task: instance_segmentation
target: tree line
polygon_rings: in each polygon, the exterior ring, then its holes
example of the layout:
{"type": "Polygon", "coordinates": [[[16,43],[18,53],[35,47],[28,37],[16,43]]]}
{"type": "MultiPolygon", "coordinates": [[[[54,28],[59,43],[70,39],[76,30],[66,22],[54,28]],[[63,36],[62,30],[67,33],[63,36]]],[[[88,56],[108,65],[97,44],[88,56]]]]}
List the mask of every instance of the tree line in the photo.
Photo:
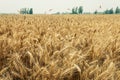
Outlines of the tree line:
{"type": "MultiPolygon", "coordinates": [[[[62,14],[120,14],[120,8],[118,7],[116,7],[115,11],[113,8],[109,9],[104,10],[106,11],[100,12],[97,10],[94,11],[94,13],[86,12],[82,12],[84,11],[83,6],[78,6],[80,7],[74,7],[70,10],[72,11],[68,13],[69,12],[65,13],[62,14]]],[[[60,14],[60,13],[59,12],[59,14],[60,14]]]]}
{"type": "MultiPolygon", "coordinates": [[[[120,14],[120,8],[118,7],[117,6],[115,10],[112,9],[114,8],[108,9],[102,12],[98,12],[97,10],[93,13],[96,14],[120,14]]],[[[76,7],[72,8],[72,14],[83,14],[83,7],[81,5],[80,7],[76,7]]]]}
{"type": "MultiPolygon", "coordinates": [[[[120,14],[120,8],[118,7],[117,6],[115,10],[112,9],[114,8],[108,9],[102,12],[98,12],[97,10],[93,12],[95,13],[92,14],[120,14]]],[[[69,14],[83,14],[83,9],[84,11],[83,6],[78,6],[80,7],[74,7],[72,8],[70,13],[66,13],[69,14]]],[[[33,8],[21,8],[19,12],[21,14],[33,14],[33,8]]],[[[60,12],[59,13],[60,15],[60,12]]],[[[65,14],[65,13],[64,12],[64,14],[65,14]]]]}
{"type": "Polygon", "coordinates": [[[33,14],[33,8],[21,8],[19,12],[21,14],[33,14]]]}
{"type": "Polygon", "coordinates": [[[83,12],[83,7],[81,6],[77,7],[72,8],[72,14],[82,14],[83,12]]]}
{"type": "MultiPolygon", "coordinates": [[[[105,10],[103,13],[104,14],[120,14],[120,8],[118,7],[117,6],[115,10],[113,10],[113,8],[105,10]]],[[[97,10],[93,13],[95,14],[99,14],[99,12],[97,10]]]]}

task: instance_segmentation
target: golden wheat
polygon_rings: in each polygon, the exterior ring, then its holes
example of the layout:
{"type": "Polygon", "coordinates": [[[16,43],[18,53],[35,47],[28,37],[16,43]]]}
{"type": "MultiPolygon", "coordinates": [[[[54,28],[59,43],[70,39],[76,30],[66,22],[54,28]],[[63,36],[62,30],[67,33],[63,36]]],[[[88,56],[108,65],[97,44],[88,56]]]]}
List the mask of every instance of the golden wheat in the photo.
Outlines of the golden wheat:
{"type": "Polygon", "coordinates": [[[0,15],[0,80],[120,80],[120,15],[0,15]]]}

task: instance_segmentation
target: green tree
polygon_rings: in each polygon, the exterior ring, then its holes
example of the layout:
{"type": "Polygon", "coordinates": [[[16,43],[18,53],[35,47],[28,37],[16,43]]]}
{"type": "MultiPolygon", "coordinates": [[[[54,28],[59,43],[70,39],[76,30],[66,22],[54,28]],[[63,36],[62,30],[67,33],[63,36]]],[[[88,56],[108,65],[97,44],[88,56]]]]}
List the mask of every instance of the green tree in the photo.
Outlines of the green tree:
{"type": "Polygon", "coordinates": [[[120,12],[120,10],[118,6],[115,11],[116,14],[119,14],[120,12]]]}
{"type": "Polygon", "coordinates": [[[30,8],[29,13],[29,14],[33,14],[33,8],[30,8]]]}
{"type": "Polygon", "coordinates": [[[21,10],[20,8],[20,14],[25,14],[26,12],[26,8],[22,8],[21,10]]]}
{"type": "Polygon", "coordinates": [[[19,12],[21,13],[19,14],[33,14],[33,9],[32,8],[28,9],[30,8],[21,8],[19,12]]]}
{"type": "Polygon", "coordinates": [[[83,7],[81,5],[78,9],[78,13],[81,14],[83,13],[83,7]]]}
{"type": "Polygon", "coordinates": [[[74,7],[73,9],[72,7],[72,14],[77,14],[78,12],[78,7],[74,7]]]}
{"type": "Polygon", "coordinates": [[[81,5],[80,7],[76,7],[72,8],[72,14],[82,14],[83,12],[83,7],[81,5]]]}
{"type": "Polygon", "coordinates": [[[104,11],[104,14],[114,14],[114,12],[113,8],[109,9],[108,11],[108,9],[104,11]]]}
{"type": "Polygon", "coordinates": [[[109,14],[114,14],[113,8],[112,8],[109,10],[109,14]]]}
{"type": "Polygon", "coordinates": [[[75,8],[72,8],[72,14],[75,14],[75,8]]]}
{"type": "Polygon", "coordinates": [[[75,14],[78,14],[78,7],[76,7],[75,10],[75,14]]]}
{"type": "Polygon", "coordinates": [[[99,13],[98,12],[97,9],[94,13],[95,14],[99,13]]]}
{"type": "Polygon", "coordinates": [[[56,12],[55,14],[62,14],[60,12],[56,12]]]}
{"type": "Polygon", "coordinates": [[[104,11],[104,14],[109,14],[109,10],[108,9],[104,11]]]}

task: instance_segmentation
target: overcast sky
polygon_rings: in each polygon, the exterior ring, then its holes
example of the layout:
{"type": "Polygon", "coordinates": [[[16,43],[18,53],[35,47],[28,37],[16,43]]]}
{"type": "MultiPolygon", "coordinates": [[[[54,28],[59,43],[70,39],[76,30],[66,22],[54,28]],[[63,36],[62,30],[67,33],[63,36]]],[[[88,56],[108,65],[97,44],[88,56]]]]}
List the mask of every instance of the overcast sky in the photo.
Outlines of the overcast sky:
{"type": "Polygon", "coordinates": [[[72,7],[79,6],[83,6],[84,10],[84,12],[94,12],[96,10],[102,11],[106,9],[113,8],[111,7],[116,8],[116,6],[119,6],[120,8],[120,0],[0,0],[0,13],[18,13],[17,10],[19,10],[21,8],[33,8],[35,14],[36,13],[42,13],[46,12],[48,13],[59,12],[57,11],[64,12],[62,11],[67,12],[67,11],[69,12],[68,8],[71,9],[72,7]],[[51,11],[49,11],[49,9],[54,9],[51,11]],[[101,9],[99,8],[100,6],[101,4],[101,9]]]}

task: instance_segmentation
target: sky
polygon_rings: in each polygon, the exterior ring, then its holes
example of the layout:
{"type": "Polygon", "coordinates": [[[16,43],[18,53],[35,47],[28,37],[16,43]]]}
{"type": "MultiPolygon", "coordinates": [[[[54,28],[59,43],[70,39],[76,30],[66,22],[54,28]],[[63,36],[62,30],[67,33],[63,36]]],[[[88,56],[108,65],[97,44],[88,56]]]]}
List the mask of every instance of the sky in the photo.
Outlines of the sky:
{"type": "Polygon", "coordinates": [[[84,12],[94,12],[95,10],[102,11],[106,10],[107,9],[113,8],[115,9],[118,5],[120,8],[120,0],[0,0],[0,13],[18,13],[18,9],[19,10],[22,8],[33,8],[34,12],[34,13],[38,14],[36,13],[47,13],[62,12],[70,12],[69,8],[70,9],[73,9],[71,8],[78,6],[83,6],[84,12]],[[52,9],[51,11],[49,10],[52,9]],[[101,9],[100,7],[101,5],[101,9]]]}

